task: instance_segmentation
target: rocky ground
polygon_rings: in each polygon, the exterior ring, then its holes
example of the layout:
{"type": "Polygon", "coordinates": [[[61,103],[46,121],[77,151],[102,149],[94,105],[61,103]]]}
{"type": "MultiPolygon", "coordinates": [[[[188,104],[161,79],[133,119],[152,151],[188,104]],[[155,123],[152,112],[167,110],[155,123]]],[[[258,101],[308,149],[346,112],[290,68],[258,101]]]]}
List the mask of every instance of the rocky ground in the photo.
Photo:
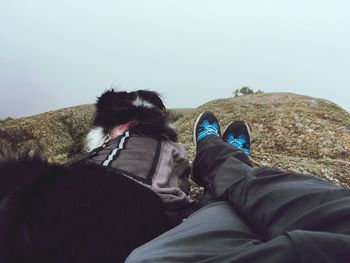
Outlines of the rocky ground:
{"type": "Polygon", "coordinates": [[[233,120],[245,120],[250,126],[253,140],[251,158],[255,166],[274,166],[289,171],[312,174],[346,187],[350,186],[350,114],[335,104],[326,100],[286,93],[273,93],[267,94],[263,93],[216,100],[207,103],[192,112],[186,114],[176,122],[180,137],[180,141],[186,148],[192,161],[195,151],[192,141],[192,128],[196,118],[200,112],[207,110],[215,113],[223,128],[233,120]]]}
{"type": "Polygon", "coordinates": [[[15,119],[10,120],[0,124],[0,145],[10,146],[14,150],[26,149],[32,152],[37,151],[50,160],[56,162],[63,162],[82,150],[83,139],[89,128],[93,119],[94,113],[94,105],[82,105],[74,107],[62,109],[41,114],[30,117],[15,119]]]}
{"type": "MultiPolygon", "coordinates": [[[[195,151],[192,141],[192,128],[195,120],[199,113],[205,110],[213,111],[218,118],[223,128],[232,120],[243,120],[250,124],[253,139],[251,159],[256,166],[275,166],[285,170],[311,174],[315,175],[345,187],[350,187],[350,114],[335,104],[326,100],[286,93],[261,93],[211,101],[194,110],[173,111],[171,117],[175,120],[179,135],[179,142],[184,145],[192,161],[195,151]]],[[[92,105],[84,105],[76,107],[69,108],[42,114],[27,118],[10,120],[0,124],[0,144],[11,145],[14,149],[25,148],[41,151],[50,161],[63,162],[81,151],[82,141],[93,119],[94,109],[92,105]]],[[[193,191],[196,197],[200,194],[199,188],[193,184],[193,191]]]]}

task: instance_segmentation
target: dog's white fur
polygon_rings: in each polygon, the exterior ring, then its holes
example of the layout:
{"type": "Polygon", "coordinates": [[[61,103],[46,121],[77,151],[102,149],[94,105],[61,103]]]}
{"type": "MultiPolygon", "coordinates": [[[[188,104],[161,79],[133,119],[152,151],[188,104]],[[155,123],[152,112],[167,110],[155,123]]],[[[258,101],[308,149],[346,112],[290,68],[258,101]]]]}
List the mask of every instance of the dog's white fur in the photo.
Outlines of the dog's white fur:
{"type": "Polygon", "coordinates": [[[104,129],[101,127],[95,127],[91,129],[87,135],[85,141],[85,151],[89,152],[98,147],[102,146],[106,139],[106,134],[104,133],[104,129]]]}
{"type": "Polygon", "coordinates": [[[153,104],[148,101],[144,100],[141,97],[140,99],[137,95],[137,98],[131,103],[135,106],[138,107],[151,108],[156,107],[153,104]]]}

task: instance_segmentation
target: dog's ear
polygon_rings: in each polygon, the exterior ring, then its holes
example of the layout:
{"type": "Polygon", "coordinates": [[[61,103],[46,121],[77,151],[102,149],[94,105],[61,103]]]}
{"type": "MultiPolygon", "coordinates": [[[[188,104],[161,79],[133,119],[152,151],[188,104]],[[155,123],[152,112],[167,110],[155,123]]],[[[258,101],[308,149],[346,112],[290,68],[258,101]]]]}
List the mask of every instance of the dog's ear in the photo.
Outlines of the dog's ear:
{"type": "Polygon", "coordinates": [[[166,110],[166,109],[160,96],[157,92],[153,91],[145,90],[138,90],[137,92],[137,96],[143,100],[144,100],[150,103],[160,110],[166,110]]]}
{"type": "Polygon", "coordinates": [[[111,89],[106,91],[99,97],[98,97],[96,105],[98,113],[99,112],[111,112],[116,111],[121,109],[130,108],[131,102],[130,103],[129,93],[127,92],[117,92],[113,90],[115,89],[111,89]]]}
{"type": "Polygon", "coordinates": [[[117,91],[117,92],[112,89],[106,91],[97,99],[97,103],[95,104],[96,108],[96,112],[95,119],[93,125],[103,127],[104,131],[106,132],[110,129],[115,126],[119,123],[123,123],[127,119],[128,115],[125,115],[125,111],[126,112],[133,108],[131,93],[126,92],[122,91],[117,91]]]}

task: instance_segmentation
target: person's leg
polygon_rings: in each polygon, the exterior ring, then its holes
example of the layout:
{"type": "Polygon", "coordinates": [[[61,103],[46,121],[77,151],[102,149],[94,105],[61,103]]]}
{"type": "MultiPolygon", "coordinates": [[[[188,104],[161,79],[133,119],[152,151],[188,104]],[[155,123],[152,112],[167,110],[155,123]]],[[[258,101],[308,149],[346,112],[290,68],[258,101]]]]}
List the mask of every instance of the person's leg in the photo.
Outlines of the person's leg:
{"type": "Polygon", "coordinates": [[[172,229],[133,251],[133,253],[127,258],[126,262],[197,262],[203,260],[208,260],[219,255],[236,252],[250,248],[261,243],[260,236],[254,233],[234,210],[228,202],[224,201],[215,201],[203,207],[194,213],[185,221],[176,227],[172,229]]]}
{"type": "Polygon", "coordinates": [[[252,168],[248,162],[244,162],[244,153],[237,148],[225,142],[217,136],[209,135],[198,142],[197,153],[193,166],[194,177],[205,183],[209,183],[210,188],[219,198],[227,198],[243,218],[247,220],[253,228],[261,234],[267,240],[292,230],[299,229],[303,230],[326,231],[335,233],[350,234],[350,191],[339,187],[316,177],[295,173],[287,173],[274,168],[252,168]]]}
{"type": "MultiPolygon", "coordinates": [[[[211,188],[213,187],[211,183],[212,179],[217,173],[216,169],[221,167],[228,157],[233,157],[234,165],[236,173],[243,174],[253,166],[246,154],[237,147],[222,147],[223,141],[221,138],[221,132],[219,124],[214,114],[210,112],[203,112],[198,117],[195,123],[193,131],[193,141],[196,147],[197,152],[192,167],[192,178],[198,185],[211,188]],[[210,138],[211,138],[211,144],[202,143],[210,138]],[[210,158],[204,153],[211,152],[210,158]]],[[[223,175],[218,183],[220,185],[214,185],[217,190],[211,189],[214,196],[218,196],[216,192],[222,188],[226,189],[233,179],[230,175],[227,176],[223,175]]],[[[226,128],[223,136],[228,136],[226,128]]],[[[221,173],[224,174],[231,174],[229,173],[221,173]]]]}
{"type": "Polygon", "coordinates": [[[198,143],[196,155],[192,167],[192,178],[197,184],[206,188],[210,188],[214,196],[218,197],[222,195],[229,186],[238,180],[242,180],[243,176],[252,169],[252,165],[249,159],[241,150],[226,143],[220,138],[214,135],[209,135],[204,138],[198,143]],[[213,180],[219,173],[220,175],[220,180],[213,180]]]}
{"type": "Polygon", "coordinates": [[[346,235],[336,235],[322,232],[310,231],[302,231],[298,230],[280,235],[266,242],[261,242],[261,237],[253,232],[244,222],[227,201],[218,201],[207,205],[193,214],[183,223],[136,249],[130,254],[126,260],[127,263],[136,262],[208,262],[262,263],[281,262],[285,263],[306,262],[331,263],[329,262],[345,263],[349,263],[350,236],[346,235]]]}
{"type": "MultiPolygon", "coordinates": [[[[261,237],[252,230],[232,207],[232,203],[243,215],[246,210],[245,205],[251,203],[248,190],[241,190],[242,194],[235,197],[232,192],[237,185],[242,188],[250,186],[246,181],[253,169],[243,152],[223,142],[219,137],[218,126],[209,127],[207,131],[197,129],[203,136],[200,143],[198,140],[198,151],[194,164],[195,180],[207,186],[206,196],[210,203],[196,212],[180,225],[138,248],[127,258],[127,262],[254,262],[264,263],[271,262],[299,262],[306,258],[306,262],[312,261],[319,262],[349,262],[334,259],[345,259],[349,247],[348,236],[340,235],[331,237],[327,239],[323,238],[321,247],[311,248],[313,244],[310,237],[319,237],[320,233],[316,232],[300,234],[301,238],[296,237],[301,231],[294,231],[282,234],[266,242],[261,242],[261,237]],[[334,254],[323,255],[324,247],[329,247],[332,243],[334,254]],[[223,201],[213,202],[214,197],[209,196],[215,194],[221,198],[226,198],[231,203],[223,201]],[[301,248],[296,249],[294,239],[299,240],[304,239],[301,248]],[[304,252],[304,257],[300,257],[299,251],[304,252]],[[241,161],[235,157],[239,157],[241,161]]],[[[252,222],[256,221],[262,211],[255,214],[251,210],[252,222]]],[[[267,202],[264,197],[260,197],[263,203],[267,202]]],[[[259,201],[255,205],[259,211],[259,201]]],[[[245,216],[249,217],[247,212],[245,216]]]]}

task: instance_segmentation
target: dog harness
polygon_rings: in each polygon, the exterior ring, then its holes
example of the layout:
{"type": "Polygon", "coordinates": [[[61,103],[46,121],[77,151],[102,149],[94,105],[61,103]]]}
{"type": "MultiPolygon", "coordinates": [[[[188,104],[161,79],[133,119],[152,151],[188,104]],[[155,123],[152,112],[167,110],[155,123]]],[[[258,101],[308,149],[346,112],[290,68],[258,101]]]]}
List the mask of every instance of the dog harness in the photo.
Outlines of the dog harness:
{"type": "Polygon", "coordinates": [[[120,136],[110,139],[102,146],[95,149],[87,155],[80,157],[81,161],[92,163],[103,166],[127,177],[141,184],[156,193],[162,201],[170,219],[175,221],[182,217],[178,211],[185,214],[189,212],[178,208],[183,207],[188,207],[193,201],[189,198],[190,186],[188,177],[190,171],[188,158],[184,147],[171,141],[160,138],[155,138],[143,136],[135,132],[126,129],[120,136]]]}

